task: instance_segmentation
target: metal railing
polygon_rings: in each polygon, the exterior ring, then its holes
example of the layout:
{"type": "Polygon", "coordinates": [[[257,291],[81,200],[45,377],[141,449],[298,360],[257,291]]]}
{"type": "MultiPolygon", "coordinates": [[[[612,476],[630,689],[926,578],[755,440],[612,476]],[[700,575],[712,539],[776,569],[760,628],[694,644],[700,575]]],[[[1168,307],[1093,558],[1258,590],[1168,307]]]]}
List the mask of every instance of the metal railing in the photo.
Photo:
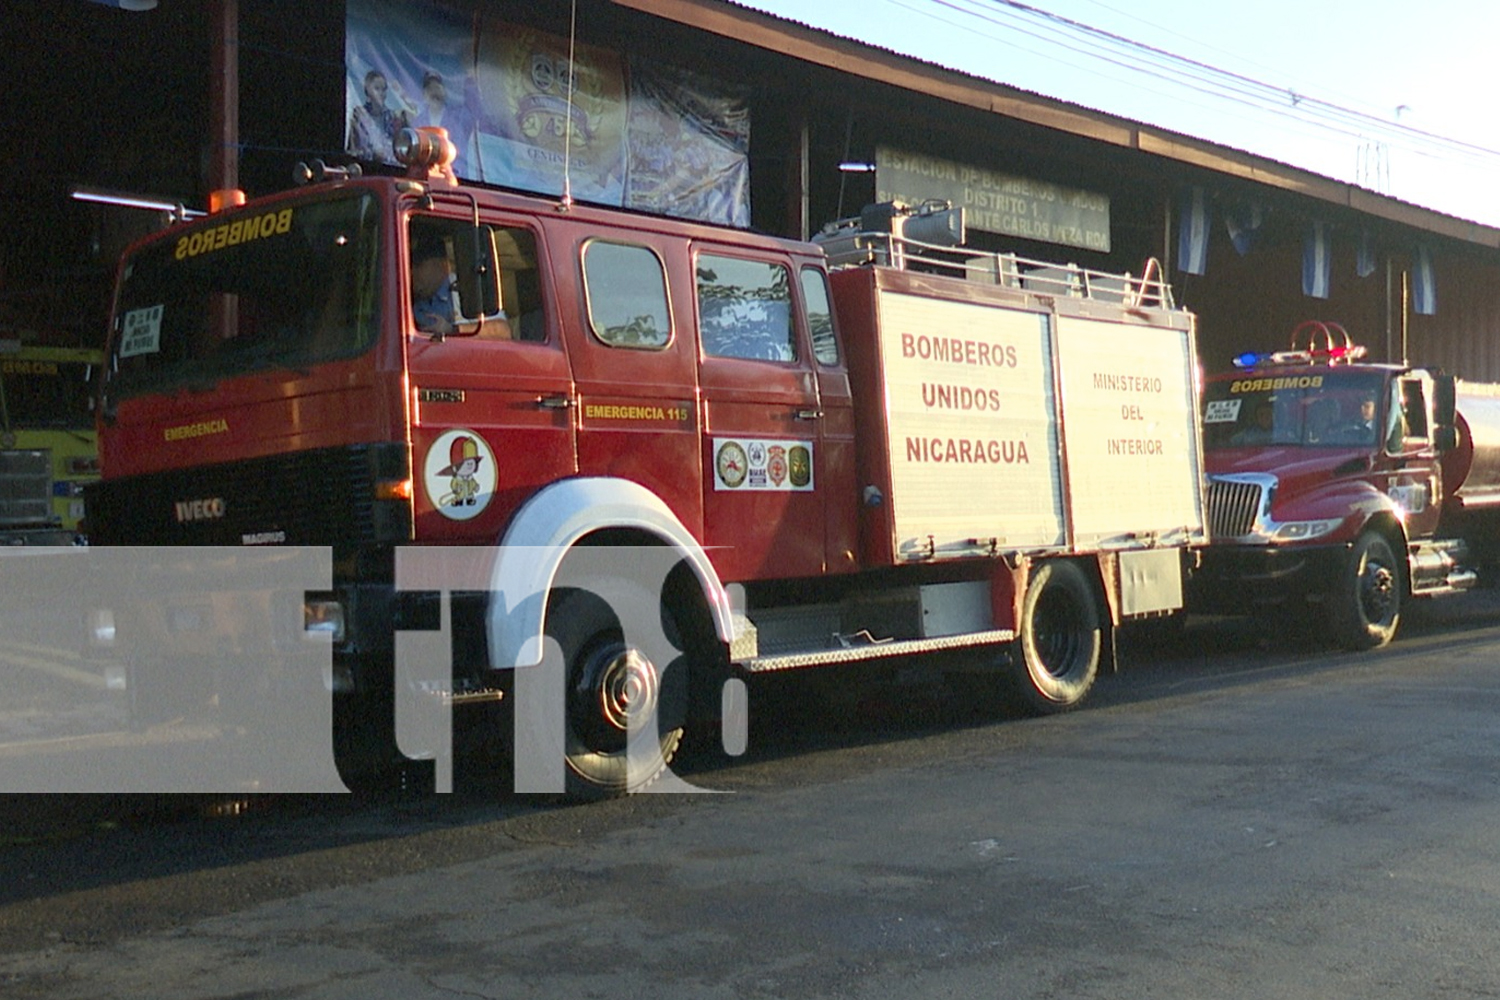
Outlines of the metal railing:
{"type": "Polygon", "coordinates": [[[1161,265],[1154,257],[1147,260],[1140,275],[1101,271],[1072,264],[1038,261],[1013,254],[931,244],[887,232],[861,231],[856,218],[828,226],[813,239],[826,250],[831,268],[879,265],[948,276],[1048,295],[1090,299],[1132,307],[1176,308],[1170,284],[1163,278],[1161,265]]]}

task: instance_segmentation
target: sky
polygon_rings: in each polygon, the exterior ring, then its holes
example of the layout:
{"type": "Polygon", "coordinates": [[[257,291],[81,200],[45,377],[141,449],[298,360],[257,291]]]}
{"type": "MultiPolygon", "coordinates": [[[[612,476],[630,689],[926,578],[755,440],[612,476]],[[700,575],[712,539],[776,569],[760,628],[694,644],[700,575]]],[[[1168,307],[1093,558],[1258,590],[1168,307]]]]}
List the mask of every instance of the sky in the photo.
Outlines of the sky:
{"type": "Polygon", "coordinates": [[[1024,4],[1007,0],[735,0],[748,6],[971,74],[1261,155],[1464,219],[1500,227],[1500,49],[1500,5],[1493,0],[1425,0],[1417,4],[1384,0],[1029,0],[1024,4]]]}

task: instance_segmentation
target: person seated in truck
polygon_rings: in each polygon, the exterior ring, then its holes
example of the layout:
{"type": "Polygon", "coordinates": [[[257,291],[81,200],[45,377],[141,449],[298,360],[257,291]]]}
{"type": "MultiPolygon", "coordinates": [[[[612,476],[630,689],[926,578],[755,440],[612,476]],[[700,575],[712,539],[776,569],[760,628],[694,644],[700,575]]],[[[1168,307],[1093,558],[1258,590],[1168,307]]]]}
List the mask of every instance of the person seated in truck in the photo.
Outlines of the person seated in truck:
{"type": "Polygon", "coordinates": [[[1369,445],[1375,443],[1377,436],[1376,413],[1376,401],[1373,394],[1366,394],[1360,401],[1359,413],[1355,419],[1337,428],[1333,436],[1334,441],[1344,444],[1369,445]]]}
{"type": "Polygon", "coordinates": [[[1234,445],[1255,445],[1271,443],[1274,429],[1274,404],[1269,400],[1261,400],[1255,405],[1252,422],[1234,433],[1229,441],[1234,445]]]}
{"type": "MultiPolygon", "coordinates": [[[[458,297],[455,293],[457,283],[445,241],[437,237],[422,237],[414,240],[411,258],[411,284],[413,319],[418,330],[443,337],[453,334],[460,318],[458,297]]],[[[487,337],[507,338],[511,335],[510,324],[502,309],[495,315],[485,317],[482,331],[487,337]]]]}
{"type": "Polygon", "coordinates": [[[440,238],[428,237],[416,240],[413,245],[410,271],[413,317],[418,330],[445,336],[453,332],[456,319],[453,290],[455,280],[445,244],[440,238]]]}

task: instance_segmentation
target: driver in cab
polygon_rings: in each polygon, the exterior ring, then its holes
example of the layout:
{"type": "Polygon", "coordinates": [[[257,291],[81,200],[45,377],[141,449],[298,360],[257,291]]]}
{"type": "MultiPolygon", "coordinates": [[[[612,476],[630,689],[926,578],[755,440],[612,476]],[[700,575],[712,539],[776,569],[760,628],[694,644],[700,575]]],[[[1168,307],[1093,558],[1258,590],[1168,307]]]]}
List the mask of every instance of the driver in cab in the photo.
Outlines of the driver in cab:
{"type": "MultiPolygon", "coordinates": [[[[412,249],[410,274],[413,318],[417,330],[442,338],[454,333],[458,322],[456,280],[444,240],[433,237],[425,237],[415,241],[412,249]]],[[[485,334],[505,338],[510,337],[510,325],[503,311],[496,316],[486,317],[482,329],[485,334]]]]}

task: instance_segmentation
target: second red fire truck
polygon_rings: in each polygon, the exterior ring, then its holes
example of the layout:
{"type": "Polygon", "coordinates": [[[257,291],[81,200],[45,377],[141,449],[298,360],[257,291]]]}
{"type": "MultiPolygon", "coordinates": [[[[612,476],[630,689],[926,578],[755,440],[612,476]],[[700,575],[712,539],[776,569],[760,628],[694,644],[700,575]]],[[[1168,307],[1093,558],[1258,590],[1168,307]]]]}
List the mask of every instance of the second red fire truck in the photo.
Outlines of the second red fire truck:
{"type": "Polygon", "coordinates": [[[1212,377],[1205,387],[1204,422],[1211,542],[1191,583],[1193,608],[1237,614],[1256,611],[1288,621],[1316,621],[1320,630],[1348,649],[1382,646],[1395,635],[1408,597],[1427,597],[1469,590],[1500,557],[1500,387],[1462,381],[1429,367],[1367,363],[1364,350],[1337,324],[1311,320],[1295,329],[1288,350],[1242,355],[1235,371],[1212,377]]]}
{"type": "MultiPolygon", "coordinates": [[[[1205,538],[1193,320],[1159,280],[1051,266],[907,239],[932,212],[890,206],[829,230],[820,245],[456,184],[432,135],[409,134],[409,177],[340,176],[178,226],[136,245],[123,260],[98,411],[104,479],[88,498],[96,545],[331,547],[333,590],[304,595],[305,622],[334,632],[332,691],[342,718],[375,733],[391,728],[393,633],[429,616],[430,596],[396,588],[397,553],[412,546],[476,546],[491,555],[488,592],[454,597],[452,702],[503,692],[556,641],[567,672],[562,753],[574,788],[612,793],[640,786],[665,768],[691,715],[715,713],[734,675],[842,665],[852,686],[866,669],[927,653],[968,651],[961,663],[1041,712],[1077,706],[1111,657],[1115,626],[1181,608],[1183,552],[1205,538]],[[413,316],[412,258],[436,249],[453,273],[452,329],[424,330],[413,316]],[[671,552],[668,571],[615,566],[603,601],[571,571],[594,548],[671,552]],[[657,728],[650,766],[626,767],[628,734],[644,717],[657,728]],[[653,650],[632,635],[659,635],[666,645],[653,650]]],[[[166,630],[135,665],[137,687],[167,696],[211,684],[199,653],[170,668],[176,637],[166,630]]],[[[231,623],[208,624],[226,656],[251,641],[231,623]]]]}

